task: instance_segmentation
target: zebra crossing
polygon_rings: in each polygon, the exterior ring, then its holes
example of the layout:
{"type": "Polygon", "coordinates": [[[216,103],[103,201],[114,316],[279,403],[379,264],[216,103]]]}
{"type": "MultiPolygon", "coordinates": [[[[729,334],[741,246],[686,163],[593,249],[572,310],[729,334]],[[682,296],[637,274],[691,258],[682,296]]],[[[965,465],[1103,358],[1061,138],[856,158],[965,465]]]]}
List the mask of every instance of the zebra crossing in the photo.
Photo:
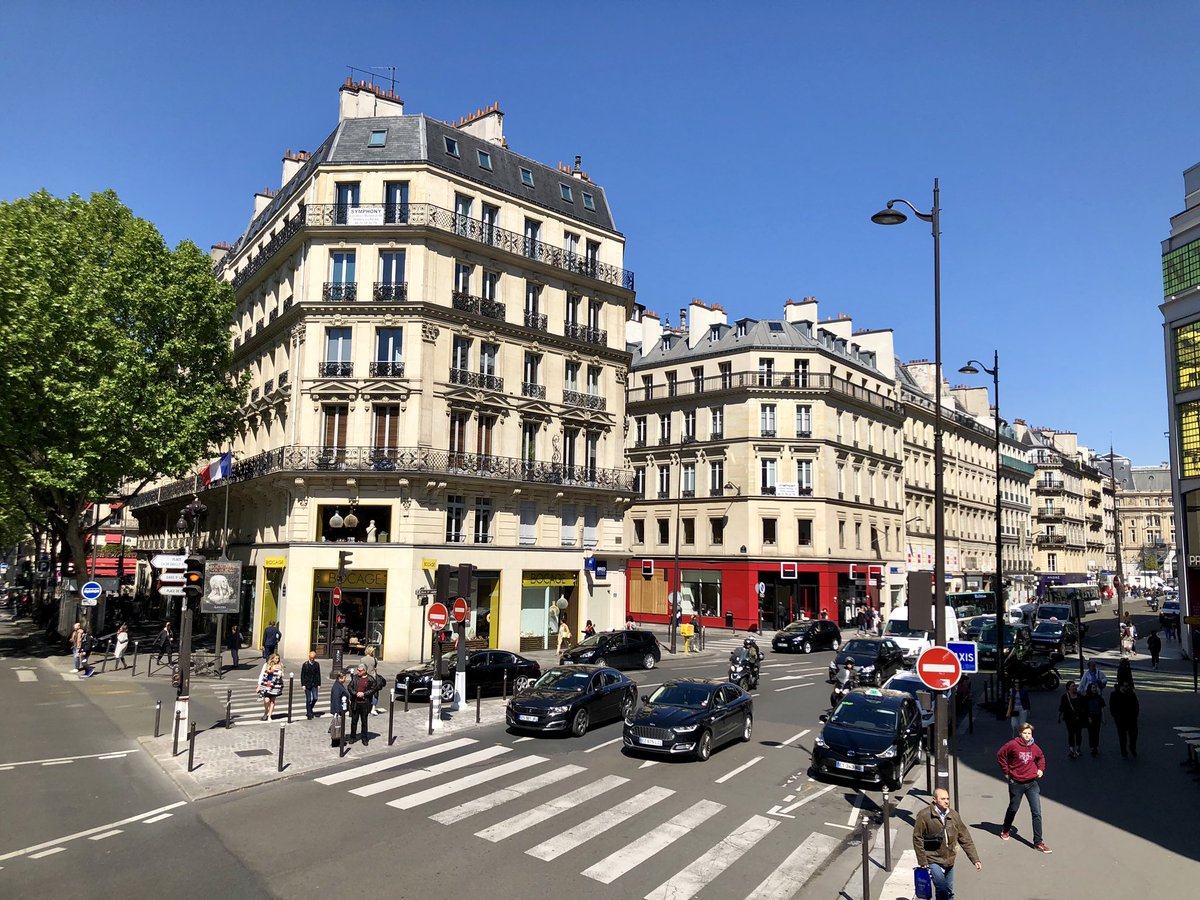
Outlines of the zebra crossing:
{"type": "Polygon", "coordinates": [[[739,896],[754,880],[729,871],[745,857],[757,872],[770,872],[746,897],[786,899],[795,895],[842,842],[818,831],[807,835],[799,844],[763,843],[775,829],[794,827],[782,818],[761,814],[738,816],[714,844],[712,829],[701,836],[696,829],[732,812],[724,803],[659,785],[634,784],[628,776],[589,771],[588,767],[500,745],[489,746],[471,738],[459,738],[407,751],[391,757],[315,778],[317,784],[342,790],[356,797],[380,797],[392,810],[415,811],[444,826],[466,827],[475,839],[512,846],[526,857],[548,863],[568,859],[584,878],[628,892],[627,882],[635,875],[646,878],[645,864],[661,865],[664,859],[686,864],[644,896],[646,900],[688,900],[718,881],[724,896],[739,896]],[[632,834],[640,835],[613,850],[612,841],[625,841],[632,834]],[[545,836],[547,822],[556,829],[550,837],[545,836]]]}
{"type": "MultiPolygon", "coordinates": [[[[219,705],[224,708],[227,692],[232,691],[230,710],[231,726],[241,726],[263,724],[264,705],[257,693],[258,679],[248,676],[231,677],[227,676],[222,683],[208,685],[219,705]]],[[[271,719],[276,722],[287,719],[287,688],[286,681],[283,694],[276,699],[275,711],[271,719]]],[[[304,694],[303,688],[296,684],[293,708],[293,718],[305,716],[304,694]]]]}

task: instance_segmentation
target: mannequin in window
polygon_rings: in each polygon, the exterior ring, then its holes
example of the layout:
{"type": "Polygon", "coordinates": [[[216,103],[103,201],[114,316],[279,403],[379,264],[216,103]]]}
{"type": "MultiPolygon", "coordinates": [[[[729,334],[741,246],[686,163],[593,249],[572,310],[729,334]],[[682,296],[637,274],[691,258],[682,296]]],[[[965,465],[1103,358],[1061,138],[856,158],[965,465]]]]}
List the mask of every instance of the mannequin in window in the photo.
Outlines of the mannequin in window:
{"type": "Polygon", "coordinates": [[[366,530],[366,542],[371,543],[376,542],[376,526],[374,520],[370,520],[366,530]]]}

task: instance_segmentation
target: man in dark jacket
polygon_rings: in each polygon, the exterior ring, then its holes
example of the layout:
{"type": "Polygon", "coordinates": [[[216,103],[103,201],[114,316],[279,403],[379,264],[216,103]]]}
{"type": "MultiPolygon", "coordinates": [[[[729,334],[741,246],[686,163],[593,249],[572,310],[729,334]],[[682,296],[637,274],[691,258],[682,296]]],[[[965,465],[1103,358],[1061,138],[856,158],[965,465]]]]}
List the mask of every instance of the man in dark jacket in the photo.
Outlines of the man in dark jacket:
{"type": "Polygon", "coordinates": [[[230,630],[227,641],[227,645],[230,651],[233,669],[239,668],[239,652],[242,647],[242,637],[238,625],[233,625],[230,630]]]}
{"type": "Polygon", "coordinates": [[[945,789],[939,788],[934,791],[934,801],[918,813],[914,822],[913,843],[918,865],[929,869],[936,893],[936,900],[954,900],[953,882],[957,849],[960,845],[977,870],[982,870],[982,865],[968,828],[956,811],[950,808],[950,796],[945,789]]]}
{"type": "Polygon", "coordinates": [[[352,678],[349,686],[351,721],[351,732],[348,740],[352,743],[357,739],[357,732],[360,721],[362,726],[362,743],[365,747],[368,743],[368,726],[369,716],[372,704],[373,688],[372,680],[366,671],[365,665],[359,664],[356,674],[352,678]]]}
{"type": "Polygon", "coordinates": [[[161,666],[163,654],[166,654],[168,666],[173,664],[172,653],[174,642],[174,636],[169,622],[166,622],[157,637],[154,645],[158,652],[156,663],[161,666]]]}
{"type": "Polygon", "coordinates": [[[1007,781],[1010,800],[1005,816],[1000,837],[1008,841],[1015,816],[1024,797],[1028,800],[1032,819],[1034,848],[1046,854],[1053,852],[1043,841],[1040,799],[1040,780],[1044,774],[1045,764],[1044,752],[1034,742],[1032,724],[1027,722],[1021,725],[1017,736],[1002,746],[997,754],[998,763],[1007,781]]]}
{"type": "Polygon", "coordinates": [[[1118,734],[1121,756],[1126,759],[1131,752],[1133,757],[1137,758],[1138,719],[1140,711],[1140,705],[1131,681],[1121,681],[1109,701],[1110,713],[1118,734]]]}
{"type": "Polygon", "coordinates": [[[340,744],[340,739],[344,725],[343,717],[350,709],[350,697],[346,684],[346,674],[344,670],[339,670],[336,674],[331,690],[330,710],[331,716],[330,734],[334,745],[340,744]]]}
{"type": "Polygon", "coordinates": [[[314,718],[314,712],[318,697],[319,689],[321,682],[320,667],[316,659],[316,651],[310,651],[306,662],[301,665],[301,683],[305,690],[306,712],[306,718],[310,720],[314,718]]]}
{"type": "Polygon", "coordinates": [[[277,652],[277,649],[282,637],[280,629],[278,627],[277,622],[273,621],[264,632],[263,641],[263,658],[268,659],[277,652]]]}

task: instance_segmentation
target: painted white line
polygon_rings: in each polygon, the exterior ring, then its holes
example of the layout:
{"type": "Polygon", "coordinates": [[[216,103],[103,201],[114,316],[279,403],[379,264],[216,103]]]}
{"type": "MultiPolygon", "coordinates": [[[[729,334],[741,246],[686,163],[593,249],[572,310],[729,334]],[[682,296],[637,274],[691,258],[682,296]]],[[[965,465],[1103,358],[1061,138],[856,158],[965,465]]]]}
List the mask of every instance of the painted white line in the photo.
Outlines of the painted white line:
{"type": "Polygon", "coordinates": [[[546,761],[545,757],[532,755],[515,759],[501,765],[439,784],[434,787],[388,802],[387,806],[399,809],[409,809],[502,777],[546,761]]]}
{"type": "Polygon", "coordinates": [[[78,839],[87,837],[112,828],[142,821],[147,818],[186,805],[186,800],[178,802],[121,820],[102,825],[64,837],[38,844],[5,854],[0,857],[0,862],[26,855],[78,839]]]}
{"type": "Polygon", "coordinates": [[[790,900],[806,883],[816,870],[839,844],[838,840],[826,835],[813,832],[761,883],[748,895],[756,900],[790,900]]]}
{"type": "Polygon", "coordinates": [[[779,747],[788,746],[806,735],[810,732],[810,729],[806,729],[789,738],[779,744],[779,747]]]}
{"type": "Polygon", "coordinates": [[[66,672],[61,672],[59,673],[63,680],[78,680],[80,676],[79,672],[71,671],[66,672]]]}
{"type": "Polygon", "coordinates": [[[659,764],[659,761],[654,761],[652,760],[643,762],[639,767],[639,769],[643,769],[654,766],[659,764]]]}
{"type": "Polygon", "coordinates": [[[514,743],[518,743],[533,740],[534,738],[530,736],[524,736],[518,738],[514,740],[514,743]]]}
{"type": "Polygon", "coordinates": [[[53,855],[64,851],[67,848],[60,846],[56,846],[56,847],[29,855],[31,859],[38,859],[53,855]]]}
{"type": "Polygon", "coordinates": [[[163,813],[153,817],[143,820],[142,823],[146,825],[153,824],[171,817],[174,814],[167,812],[169,813],[163,813]]]}
{"type": "Polygon", "coordinates": [[[476,743],[475,739],[462,738],[404,753],[378,762],[360,766],[330,775],[315,779],[316,782],[325,785],[334,785],[406,764],[406,763],[476,743]]]}
{"type": "Polygon", "coordinates": [[[792,802],[795,798],[795,794],[790,794],[783,797],[783,802],[788,803],[792,802]]]}
{"type": "Polygon", "coordinates": [[[893,859],[894,865],[893,869],[883,886],[880,896],[884,898],[889,898],[910,896],[913,889],[913,875],[912,871],[917,861],[915,852],[911,847],[904,850],[898,859],[893,859]]]}
{"type": "Polygon", "coordinates": [[[111,759],[123,759],[132,751],[122,751],[120,752],[105,754],[95,758],[104,760],[111,759]]]}
{"type": "Polygon", "coordinates": [[[812,683],[805,684],[800,684],[790,685],[786,687],[773,689],[777,692],[792,690],[797,688],[801,688],[805,687],[812,686],[812,683]]]}
{"type": "Polygon", "coordinates": [[[476,832],[476,836],[495,843],[512,836],[533,826],[572,809],[597,796],[628,782],[627,778],[610,775],[583,787],[551,800],[526,812],[519,814],[486,829],[476,832]]]}
{"type": "Polygon", "coordinates": [[[136,748],[124,751],[109,751],[104,753],[90,754],[71,757],[64,757],[22,761],[0,764],[0,769],[7,769],[19,766],[34,765],[43,765],[48,763],[69,762],[78,760],[100,758],[108,758],[119,752],[119,753],[124,754],[136,752],[136,748]]]}
{"type": "Polygon", "coordinates": [[[866,798],[862,791],[858,791],[852,805],[847,823],[848,826],[853,827],[857,822],[862,805],[866,798]]]}
{"type": "Polygon", "coordinates": [[[618,737],[589,748],[584,751],[586,753],[590,753],[600,749],[622,741],[624,737],[618,737]]]}
{"type": "Polygon", "coordinates": [[[123,833],[123,829],[114,829],[95,835],[90,836],[87,840],[98,841],[123,833]]]}
{"type": "Polygon", "coordinates": [[[813,800],[834,789],[837,785],[828,785],[804,797],[787,807],[779,811],[783,814],[794,813],[795,810],[800,808],[813,800]]]}
{"type": "Polygon", "coordinates": [[[844,825],[836,823],[825,822],[824,824],[829,827],[850,831],[854,830],[852,826],[844,825]]]}
{"type": "Polygon", "coordinates": [[[691,833],[697,826],[726,808],[723,804],[705,799],[617,851],[585,870],[582,874],[604,884],[610,883],[657,854],[682,837],[691,833]]]}
{"type": "Polygon", "coordinates": [[[761,761],[765,757],[761,756],[757,756],[746,763],[734,769],[723,776],[716,779],[714,783],[718,784],[722,784],[761,761]]]}
{"type": "MultiPolygon", "coordinates": [[[[0,771],[10,771],[14,769],[14,765],[7,765],[3,766],[0,766],[0,771]]],[[[1167,745],[1170,746],[1172,745],[1167,745]]]]}
{"type": "Polygon", "coordinates": [[[689,900],[715,879],[753,847],[760,842],[780,823],[756,814],[699,857],[646,896],[645,900],[689,900]]]}
{"type": "Polygon", "coordinates": [[[806,678],[812,678],[814,673],[786,675],[774,678],[775,681],[794,681],[806,678]]]}
{"type": "Polygon", "coordinates": [[[348,792],[356,796],[369,797],[413,783],[455,771],[460,768],[472,765],[511,752],[511,747],[494,746],[479,750],[469,754],[405,773],[379,782],[352,789],[348,792]]]}
{"type": "Polygon", "coordinates": [[[643,792],[527,850],[527,854],[546,861],[552,860],[577,847],[594,837],[598,836],[645,809],[673,795],[675,791],[664,787],[654,786],[643,792]]]}
{"type": "Polygon", "coordinates": [[[37,682],[38,680],[36,671],[21,669],[16,670],[17,678],[19,682],[37,682]]]}
{"type": "Polygon", "coordinates": [[[449,808],[429,818],[447,826],[483,811],[490,810],[511,800],[543,788],[576,774],[586,771],[585,767],[569,764],[527,780],[457,806],[449,808]]]}
{"type": "Polygon", "coordinates": [[[57,766],[71,764],[75,761],[71,759],[65,759],[61,760],[49,761],[41,763],[42,767],[57,766]]]}

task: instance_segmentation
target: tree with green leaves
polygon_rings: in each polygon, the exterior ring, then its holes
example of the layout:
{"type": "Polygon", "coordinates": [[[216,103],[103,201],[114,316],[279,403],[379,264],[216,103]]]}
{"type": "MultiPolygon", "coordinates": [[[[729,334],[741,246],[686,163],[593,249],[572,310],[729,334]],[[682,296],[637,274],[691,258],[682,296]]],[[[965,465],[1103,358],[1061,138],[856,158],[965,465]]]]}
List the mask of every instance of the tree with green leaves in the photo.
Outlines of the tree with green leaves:
{"type": "Polygon", "coordinates": [[[126,500],[158,475],[179,476],[226,442],[233,433],[243,389],[232,376],[229,325],[235,305],[231,288],[213,277],[211,260],[192,242],[183,241],[172,251],[152,224],[133,215],[112,192],[62,199],[43,191],[13,202],[0,202],[0,477],[21,488],[7,492],[31,523],[42,522],[59,537],[82,572],[87,527],[83,514],[89,502],[110,497],[127,483],[126,500]]]}

